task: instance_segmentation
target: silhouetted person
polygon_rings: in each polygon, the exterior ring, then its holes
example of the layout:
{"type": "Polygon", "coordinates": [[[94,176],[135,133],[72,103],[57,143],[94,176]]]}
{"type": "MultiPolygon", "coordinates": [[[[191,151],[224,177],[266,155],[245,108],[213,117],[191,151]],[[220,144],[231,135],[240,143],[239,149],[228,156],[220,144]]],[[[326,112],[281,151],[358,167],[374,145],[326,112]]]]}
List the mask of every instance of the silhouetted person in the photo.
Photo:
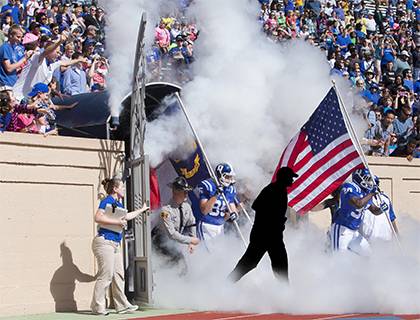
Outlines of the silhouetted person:
{"type": "Polygon", "coordinates": [[[250,236],[250,242],[245,253],[229,276],[229,279],[235,282],[241,279],[247,273],[255,268],[266,252],[268,252],[270,258],[273,271],[277,278],[284,278],[288,279],[288,261],[287,254],[283,240],[283,232],[285,228],[287,206],[288,202],[287,193],[287,187],[292,185],[294,177],[299,176],[293,170],[287,167],[281,167],[276,174],[276,180],[268,185],[263,189],[255,200],[252,206],[256,213],[254,223],[250,236]]]}

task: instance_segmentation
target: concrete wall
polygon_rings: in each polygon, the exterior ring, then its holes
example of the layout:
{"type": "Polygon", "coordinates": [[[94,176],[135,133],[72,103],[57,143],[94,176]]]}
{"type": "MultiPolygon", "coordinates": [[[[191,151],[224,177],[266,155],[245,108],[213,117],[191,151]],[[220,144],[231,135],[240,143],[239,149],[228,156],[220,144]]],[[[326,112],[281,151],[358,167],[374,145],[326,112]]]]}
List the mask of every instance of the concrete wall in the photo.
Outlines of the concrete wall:
{"type": "Polygon", "coordinates": [[[93,277],[97,271],[91,248],[91,242],[96,230],[93,218],[93,214],[103,193],[100,183],[102,179],[121,169],[121,157],[124,143],[90,139],[82,139],[62,137],[47,137],[17,133],[2,133],[0,137],[0,194],[1,208],[0,223],[2,242],[0,249],[0,316],[20,314],[27,314],[88,309],[92,293],[93,277]]]}
{"type": "MultiPolygon", "coordinates": [[[[396,214],[407,214],[420,221],[420,159],[415,159],[410,162],[405,158],[368,157],[369,165],[373,173],[379,177],[381,189],[391,198],[396,214]]],[[[330,221],[330,215],[329,210],[325,210],[318,212],[313,212],[309,213],[309,220],[321,227],[326,229],[329,225],[330,221]]]]}

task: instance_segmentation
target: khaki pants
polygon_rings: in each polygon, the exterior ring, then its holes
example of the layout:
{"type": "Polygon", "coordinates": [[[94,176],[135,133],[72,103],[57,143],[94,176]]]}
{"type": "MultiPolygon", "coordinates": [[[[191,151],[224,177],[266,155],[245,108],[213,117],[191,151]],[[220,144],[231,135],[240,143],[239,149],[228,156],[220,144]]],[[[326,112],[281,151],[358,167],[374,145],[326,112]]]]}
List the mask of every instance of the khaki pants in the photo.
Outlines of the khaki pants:
{"type": "Polygon", "coordinates": [[[105,312],[106,306],[106,292],[111,284],[112,295],[115,307],[117,311],[127,308],[131,306],[126,297],[124,291],[124,274],[123,261],[120,243],[108,240],[105,240],[103,236],[96,236],[93,241],[92,248],[94,254],[97,260],[98,266],[97,280],[95,284],[91,306],[92,312],[105,312]]]}

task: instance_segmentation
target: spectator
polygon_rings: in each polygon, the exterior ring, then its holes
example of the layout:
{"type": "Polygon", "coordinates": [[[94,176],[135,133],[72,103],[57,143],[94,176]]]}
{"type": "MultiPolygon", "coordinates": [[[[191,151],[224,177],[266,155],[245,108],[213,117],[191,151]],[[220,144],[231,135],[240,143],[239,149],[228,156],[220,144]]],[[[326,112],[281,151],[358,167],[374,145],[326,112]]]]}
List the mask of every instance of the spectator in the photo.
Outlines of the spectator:
{"type": "Polygon", "coordinates": [[[18,59],[18,55],[17,46],[21,43],[23,36],[23,32],[20,26],[14,24],[9,31],[9,40],[3,44],[0,48],[0,86],[8,85],[6,86],[12,86],[16,83],[17,79],[17,69],[23,66],[24,63],[32,56],[33,52],[28,50],[23,58],[18,59]]]}
{"type": "Polygon", "coordinates": [[[390,155],[392,157],[406,157],[410,162],[414,158],[414,154],[418,146],[418,142],[415,137],[410,137],[407,142],[406,144],[398,146],[390,155]]]}
{"type": "Polygon", "coordinates": [[[1,91],[0,94],[0,133],[4,132],[11,122],[12,118],[12,112],[11,112],[13,108],[10,103],[10,101],[9,94],[5,91],[1,91]]]}
{"type": "Polygon", "coordinates": [[[83,69],[82,62],[83,62],[83,58],[82,54],[75,52],[71,58],[75,61],[79,61],[65,71],[63,78],[63,91],[65,94],[74,95],[85,93],[87,90],[87,84],[86,73],[83,69]]]}
{"type": "Polygon", "coordinates": [[[90,83],[89,87],[90,87],[92,92],[101,91],[103,91],[106,87],[106,76],[108,73],[109,66],[107,61],[106,58],[100,56],[96,56],[94,60],[89,71],[89,73],[88,77],[90,81],[90,83]]]}
{"type": "Polygon", "coordinates": [[[45,48],[37,51],[27,63],[22,71],[21,76],[13,88],[15,95],[18,99],[22,99],[31,89],[35,84],[40,82],[47,84],[51,81],[54,71],[61,66],[67,66],[75,64],[79,62],[83,62],[86,60],[82,58],[68,61],[58,60],[57,59],[60,53],[60,47],[67,39],[66,35],[62,34],[60,40],[56,42],[49,42],[45,48]]]}
{"type": "Polygon", "coordinates": [[[101,24],[99,22],[97,18],[97,9],[95,6],[91,6],[89,12],[84,18],[84,23],[87,29],[90,26],[92,26],[96,29],[94,30],[98,30],[101,28],[101,24]]]}
{"type": "Polygon", "coordinates": [[[379,156],[387,156],[389,151],[389,146],[395,144],[396,140],[394,132],[393,123],[395,119],[395,111],[390,110],[385,113],[384,119],[380,120],[378,119],[374,125],[365,132],[365,136],[364,143],[370,146],[367,153],[370,155],[379,156]]]}
{"type": "Polygon", "coordinates": [[[159,26],[155,28],[155,38],[158,42],[160,49],[162,53],[166,53],[169,51],[170,39],[170,34],[165,25],[163,21],[159,22],[159,26]]]}
{"type": "Polygon", "coordinates": [[[4,23],[6,14],[7,15],[10,15],[12,18],[14,24],[19,25],[21,20],[21,17],[19,7],[16,2],[16,0],[9,0],[8,4],[4,5],[1,9],[2,23],[4,23]]]}
{"type": "Polygon", "coordinates": [[[7,14],[4,18],[4,22],[2,23],[2,27],[1,29],[4,34],[8,34],[10,28],[13,24],[13,21],[11,15],[7,14]]]}
{"type": "Polygon", "coordinates": [[[399,145],[404,144],[408,143],[407,142],[408,137],[412,134],[414,129],[414,125],[413,121],[411,117],[411,107],[408,105],[403,105],[401,108],[399,113],[397,119],[393,122],[394,132],[395,133],[397,138],[397,142],[399,145]]]}
{"type": "Polygon", "coordinates": [[[411,69],[410,64],[409,66],[408,60],[410,57],[410,56],[406,50],[403,50],[399,56],[395,61],[394,66],[394,70],[396,73],[397,74],[401,74],[406,70],[407,70],[411,69]]]}

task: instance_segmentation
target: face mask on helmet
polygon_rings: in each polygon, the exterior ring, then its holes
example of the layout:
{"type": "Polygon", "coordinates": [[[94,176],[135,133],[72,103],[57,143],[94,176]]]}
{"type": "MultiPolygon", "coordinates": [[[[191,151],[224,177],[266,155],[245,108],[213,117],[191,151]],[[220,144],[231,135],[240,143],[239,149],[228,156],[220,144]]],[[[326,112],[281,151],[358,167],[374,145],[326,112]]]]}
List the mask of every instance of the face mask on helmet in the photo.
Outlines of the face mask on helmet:
{"type": "Polygon", "coordinates": [[[232,166],[226,163],[224,163],[216,166],[216,175],[219,182],[222,186],[227,187],[235,183],[235,174],[233,170],[232,166]]]}
{"type": "Polygon", "coordinates": [[[354,183],[355,183],[364,190],[368,192],[369,192],[373,189],[374,185],[374,183],[372,179],[368,170],[366,169],[357,169],[353,174],[352,179],[354,183]]]}

